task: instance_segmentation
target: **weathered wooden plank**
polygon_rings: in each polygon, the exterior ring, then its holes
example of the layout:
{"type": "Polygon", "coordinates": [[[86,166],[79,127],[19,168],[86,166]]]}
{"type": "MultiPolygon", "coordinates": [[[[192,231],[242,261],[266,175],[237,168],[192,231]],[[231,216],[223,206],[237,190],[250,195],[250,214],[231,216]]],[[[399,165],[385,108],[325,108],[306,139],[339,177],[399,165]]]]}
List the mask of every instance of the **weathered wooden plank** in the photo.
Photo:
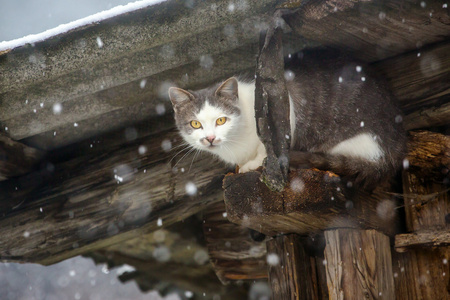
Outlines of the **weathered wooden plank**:
{"type": "Polygon", "coordinates": [[[181,220],[203,209],[209,204],[222,200],[222,193],[220,189],[221,179],[225,169],[219,162],[212,162],[209,156],[200,157],[191,167],[191,159],[183,161],[175,167],[167,162],[171,154],[165,152],[165,145],[176,136],[176,132],[166,132],[110,151],[99,156],[76,158],[70,161],[53,166],[47,180],[40,172],[7,184],[17,185],[18,190],[1,193],[2,202],[20,197],[22,204],[7,211],[0,220],[0,225],[5,231],[4,237],[0,242],[0,260],[49,264],[138,236],[142,232],[148,232],[181,220]],[[39,186],[29,187],[25,190],[23,185],[27,182],[37,182],[39,186]]]}
{"type": "Polygon", "coordinates": [[[441,105],[435,106],[418,110],[406,115],[404,119],[405,129],[409,130],[423,128],[427,128],[437,126],[443,126],[449,124],[450,116],[450,103],[441,105]]]}
{"type": "Polygon", "coordinates": [[[367,62],[372,62],[380,60],[422,47],[421,46],[445,40],[450,36],[450,17],[446,8],[441,1],[426,1],[420,2],[412,0],[364,1],[342,0],[334,1],[310,1],[304,2],[296,13],[284,16],[288,24],[300,35],[306,38],[317,41],[325,45],[336,47],[351,53],[353,57],[362,59],[367,62]]]}
{"type": "MultiPolygon", "coordinates": [[[[110,84],[115,81],[128,82],[130,78],[141,78],[148,75],[145,70],[136,70],[141,68],[141,62],[150,59],[153,64],[158,64],[157,60],[163,60],[165,54],[170,56],[170,48],[174,42],[185,40],[190,37],[195,41],[193,34],[203,33],[207,36],[208,32],[226,25],[238,23],[255,15],[261,15],[268,12],[280,1],[266,0],[248,0],[245,5],[235,5],[233,9],[229,9],[229,2],[221,0],[194,2],[190,5],[177,1],[169,1],[125,14],[94,24],[78,28],[72,31],[36,44],[32,47],[26,46],[14,49],[0,59],[7,64],[1,64],[2,79],[0,86],[1,91],[19,90],[28,85],[42,82],[43,78],[51,80],[78,70],[82,70],[89,66],[100,66],[101,73],[105,89],[117,84],[110,84]],[[165,53],[150,57],[146,57],[145,50],[161,47],[167,43],[170,47],[165,53]],[[99,47],[96,41],[99,36],[103,42],[103,46],[99,47]],[[44,78],[41,72],[45,72],[44,78]]],[[[208,47],[215,47],[219,43],[227,43],[227,41],[218,41],[217,36],[206,44],[197,43],[195,50],[183,48],[176,55],[190,54],[190,61],[198,59],[200,53],[205,54],[209,53],[208,47]]],[[[86,82],[99,80],[95,70],[87,71],[86,82]]],[[[91,87],[98,89],[101,85],[95,85],[91,87]]],[[[184,61],[179,64],[188,63],[184,61]]],[[[240,35],[245,32],[235,34],[240,35]]]]}
{"type": "Polygon", "coordinates": [[[255,85],[255,115],[258,135],[263,143],[267,153],[267,157],[263,165],[262,179],[270,189],[281,192],[286,184],[289,167],[289,138],[290,134],[289,111],[289,99],[284,77],[284,66],[282,40],[283,29],[276,25],[275,19],[264,36],[263,34],[260,41],[261,47],[257,62],[255,85]]]}
{"type": "Polygon", "coordinates": [[[45,153],[39,150],[25,145],[19,142],[13,140],[4,134],[0,133],[0,181],[5,180],[9,178],[19,176],[27,173],[33,170],[43,157],[45,153]]]}
{"type": "Polygon", "coordinates": [[[421,247],[425,248],[436,247],[441,247],[450,246],[450,231],[423,231],[406,234],[397,234],[395,237],[395,247],[397,252],[404,252],[411,248],[416,248],[421,247]]]}
{"type": "Polygon", "coordinates": [[[374,230],[337,229],[333,230],[325,231],[325,238],[326,242],[325,253],[327,276],[328,291],[331,299],[395,299],[395,294],[389,238],[381,233],[374,230]]]}
{"type": "Polygon", "coordinates": [[[450,59],[448,55],[450,48],[450,43],[446,41],[407,53],[385,60],[373,64],[374,69],[378,71],[387,81],[393,94],[399,101],[402,108],[407,116],[404,121],[405,125],[408,129],[419,128],[420,124],[413,123],[417,118],[417,114],[422,110],[435,108],[435,112],[427,118],[426,114],[422,113],[419,115],[426,119],[419,122],[423,122],[428,118],[428,122],[434,126],[439,125],[448,124],[449,119],[444,117],[447,113],[445,108],[449,98],[450,90],[450,83],[448,79],[450,76],[450,59]],[[442,114],[442,116],[435,115],[442,114]]]}
{"type": "Polygon", "coordinates": [[[275,237],[267,242],[268,267],[269,281],[271,287],[273,299],[287,300],[294,299],[302,299],[306,300],[315,299],[319,299],[317,287],[317,275],[314,268],[316,268],[314,258],[311,263],[310,255],[307,252],[301,237],[295,234],[283,235],[275,237]]]}
{"type": "Polygon", "coordinates": [[[260,173],[256,171],[233,175],[229,174],[225,177],[223,186],[225,190],[225,202],[227,210],[227,216],[230,221],[253,229],[271,236],[283,233],[289,233],[308,234],[312,232],[318,232],[326,229],[342,227],[361,228],[377,228],[393,235],[396,229],[396,213],[392,208],[396,206],[383,192],[375,190],[373,194],[369,195],[361,191],[350,197],[343,192],[349,192],[336,179],[336,175],[325,171],[308,169],[290,173],[289,184],[282,193],[272,192],[259,179],[260,173]]]}
{"type": "Polygon", "coordinates": [[[203,228],[210,260],[219,279],[226,284],[233,280],[238,280],[261,279],[267,277],[266,250],[266,246],[264,241],[256,242],[251,237],[248,228],[231,223],[227,220],[226,215],[225,206],[223,202],[218,202],[203,213],[204,221],[203,228]]]}
{"type": "Polygon", "coordinates": [[[400,253],[392,252],[394,277],[396,292],[396,299],[399,300],[446,300],[450,298],[450,292],[448,288],[450,267],[450,247],[439,247],[435,249],[430,248],[426,249],[417,249],[408,251],[404,253],[400,253]]]}

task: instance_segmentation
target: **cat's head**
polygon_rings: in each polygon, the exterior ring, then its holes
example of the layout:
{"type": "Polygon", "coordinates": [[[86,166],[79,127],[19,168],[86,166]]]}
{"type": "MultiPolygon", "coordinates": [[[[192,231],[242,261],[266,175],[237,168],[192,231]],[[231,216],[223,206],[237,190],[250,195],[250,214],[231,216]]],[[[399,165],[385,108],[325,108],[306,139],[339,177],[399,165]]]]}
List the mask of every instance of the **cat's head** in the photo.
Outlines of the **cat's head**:
{"type": "Polygon", "coordinates": [[[173,87],[169,89],[169,94],[175,113],[175,118],[178,129],[185,140],[191,145],[198,149],[214,152],[231,142],[239,129],[240,110],[238,106],[238,81],[233,77],[225,81],[217,88],[209,88],[197,91],[189,92],[179,88],[173,87]]]}

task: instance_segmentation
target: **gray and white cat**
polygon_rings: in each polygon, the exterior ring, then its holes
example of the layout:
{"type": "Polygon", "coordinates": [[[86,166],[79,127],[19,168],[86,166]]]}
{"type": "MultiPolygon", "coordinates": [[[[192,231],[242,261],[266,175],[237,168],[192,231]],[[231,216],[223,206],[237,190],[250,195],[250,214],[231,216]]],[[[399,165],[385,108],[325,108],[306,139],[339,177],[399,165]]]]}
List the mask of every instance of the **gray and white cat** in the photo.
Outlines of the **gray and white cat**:
{"type": "MultiPolygon", "coordinates": [[[[358,64],[344,60],[311,55],[311,57],[304,56],[300,62],[290,65],[285,77],[290,100],[291,150],[298,150],[291,158],[292,165],[303,167],[314,167],[325,170],[329,170],[351,179],[357,184],[370,188],[386,177],[392,176],[401,164],[405,153],[405,133],[401,125],[401,115],[391,95],[380,81],[371,76],[358,64]]],[[[174,108],[176,124],[184,140],[194,148],[210,152],[230,164],[238,164],[240,173],[259,168],[266,156],[266,151],[257,134],[254,105],[255,81],[232,77],[221,83],[198,91],[188,91],[174,87],[169,89],[169,95],[174,108]]]]}

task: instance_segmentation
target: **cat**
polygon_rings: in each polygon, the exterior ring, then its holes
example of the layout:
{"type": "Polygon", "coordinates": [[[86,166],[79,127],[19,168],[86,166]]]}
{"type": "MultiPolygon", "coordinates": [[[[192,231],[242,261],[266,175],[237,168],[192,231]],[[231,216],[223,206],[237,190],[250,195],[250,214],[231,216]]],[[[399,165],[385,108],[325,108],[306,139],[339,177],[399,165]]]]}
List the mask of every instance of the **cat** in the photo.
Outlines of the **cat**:
{"type": "MultiPolygon", "coordinates": [[[[360,64],[319,51],[308,55],[300,53],[297,60],[287,64],[285,76],[287,89],[289,94],[291,135],[287,137],[290,141],[291,157],[291,166],[329,170],[348,179],[348,185],[356,184],[372,190],[383,179],[393,176],[402,164],[406,149],[406,135],[401,123],[402,117],[393,97],[380,79],[373,75],[360,64]]],[[[227,163],[239,166],[239,172],[245,172],[256,169],[261,166],[266,155],[265,149],[257,134],[254,105],[255,81],[242,77],[231,77],[223,82],[197,91],[188,91],[175,87],[169,88],[169,97],[174,108],[176,124],[184,140],[194,148],[207,151],[215,155],[227,163]]]]}

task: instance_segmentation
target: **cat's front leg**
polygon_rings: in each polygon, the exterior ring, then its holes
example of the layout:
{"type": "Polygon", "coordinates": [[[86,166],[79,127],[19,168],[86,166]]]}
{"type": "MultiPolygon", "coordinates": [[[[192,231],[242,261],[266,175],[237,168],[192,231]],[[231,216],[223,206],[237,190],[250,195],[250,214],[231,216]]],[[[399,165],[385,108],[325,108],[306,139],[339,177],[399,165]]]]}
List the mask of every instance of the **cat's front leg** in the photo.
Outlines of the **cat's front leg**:
{"type": "Polygon", "coordinates": [[[244,173],[249,171],[254,170],[261,166],[262,166],[263,161],[266,157],[267,156],[266,151],[264,146],[261,142],[258,146],[257,151],[255,158],[247,162],[241,166],[239,166],[239,173],[244,173]]]}

